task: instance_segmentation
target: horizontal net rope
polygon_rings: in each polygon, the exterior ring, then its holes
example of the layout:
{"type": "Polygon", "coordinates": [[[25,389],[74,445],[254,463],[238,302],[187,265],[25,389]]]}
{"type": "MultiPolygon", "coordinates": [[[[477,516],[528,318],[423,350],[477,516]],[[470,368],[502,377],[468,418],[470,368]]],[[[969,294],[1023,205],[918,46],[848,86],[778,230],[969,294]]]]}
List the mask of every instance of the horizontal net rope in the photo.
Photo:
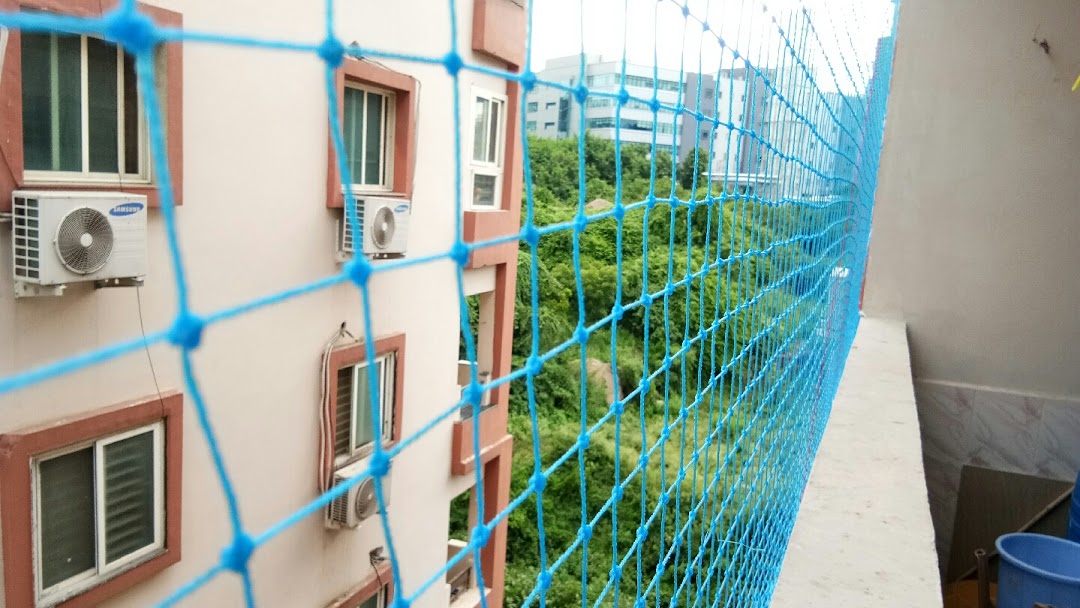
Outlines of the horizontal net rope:
{"type": "MultiPolygon", "coordinates": [[[[325,38],[311,41],[160,26],[133,0],[123,0],[99,18],[35,12],[0,12],[0,27],[18,31],[90,35],[113,41],[133,56],[148,129],[150,155],[175,290],[175,317],[168,327],[0,377],[0,394],[8,394],[160,344],[173,346],[179,356],[183,383],[224,499],[232,537],[222,540],[220,556],[185,554],[202,572],[160,599],[159,606],[177,605],[220,576],[239,576],[244,605],[255,606],[258,581],[249,567],[251,556],[302,520],[324,514],[330,502],[372,478],[397,608],[421,601],[458,563],[471,560],[479,588],[486,586],[481,553],[499,525],[516,531],[509,542],[504,601],[505,606],[766,606],[771,598],[802,495],[856,329],[890,77],[895,6],[891,1],[626,0],[608,3],[622,11],[614,82],[594,85],[589,72],[592,31],[586,24],[586,1],[578,3],[580,44],[574,78],[547,77],[533,66],[536,3],[526,3],[525,65],[515,72],[467,61],[459,45],[458,0],[448,0],[447,53],[430,56],[339,41],[333,0],[311,8],[325,12],[325,38]],[[188,290],[193,281],[180,244],[155,51],[163,44],[231,46],[317,56],[324,64],[329,130],[353,235],[360,232],[334,73],[347,57],[443,67],[454,88],[444,115],[422,117],[453,123],[454,240],[446,252],[374,262],[359,254],[336,272],[215,310],[195,311],[188,290]],[[259,531],[244,524],[243,501],[214,429],[215,397],[204,392],[193,357],[207,328],[317,291],[352,285],[360,295],[363,337],[375,336],[372,308],[381,302],[373,277],[436,263],[454,270],[468,381],[458,402],[437,405],[423,424],[391,445],[378,438],[364,470],[259,531]],[[484,394],[511,385],[510,432],[515,438],[512,492],[506,507],[473,525],[463,548],[438,569],[419,572],[396,542],[386,478],[395,459],[448,419],[469,408],[473,462],[481,462],[480,408],[484,394]],[[523,181],[520,231],[466,243],[463,221],[465,187],[463,72],[520,84],[518,111],[523,181]],[[493,379],[480,374],[475,315],[466,296],[465,271],[474,252],[508,244],[518,247],[517,313],[511,371],[493,379]],[[576,109],[577,137],[565,145],[529,135],[527,101],[544,91],[557,93],[576,109]],[[589,101],[614,106],[612,127],[589,127],[589,101]],[[630,26],[634,10],[650,14],[651,45],[630,26]],[[641,47],[651,51],[651,79],[631,71],[641,47]],[[662,75],[679,83],[674,96],[661,95],[662,75]],[[648,112],[652,128],[642,129],[630,112],[648,112]],[[610,143],[583,135],[610,128],[610,143]],[[627,138],[644,130],[648,143],[627,138]],[[598,366],[610,381],[597,382],[598,366]]],[[[376,365],[367,365],[372,420],[383,427],[376,365]]],[[[486,514],[482,467],[472,465],[477,513],[486,514]]],[[[376,361],[375,340],[367,339],[364,360],[376,361]]]]}

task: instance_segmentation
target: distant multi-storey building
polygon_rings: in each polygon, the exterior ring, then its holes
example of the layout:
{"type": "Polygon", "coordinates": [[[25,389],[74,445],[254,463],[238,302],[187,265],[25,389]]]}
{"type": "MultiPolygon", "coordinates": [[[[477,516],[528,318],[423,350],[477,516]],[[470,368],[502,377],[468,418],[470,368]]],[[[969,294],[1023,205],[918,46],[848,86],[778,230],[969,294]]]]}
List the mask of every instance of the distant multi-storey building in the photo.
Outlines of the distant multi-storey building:
{"type": "Polygon", "coordinates": [[[770,94],[764,78],[769,76],[769,71],[759,73],[743,68],[720,70],[719,75],[690,73],[686,75],[684,105],[692,111],[699,108],[707,120],[700,122],[684,115],[681,139],[684,145],[679,150],[680,161],[692,154],[696,145],[701,155],[712,154],[709,170],[714,181],[760,182],[763,177],[763,128],[768,121],[770,94]],[[717,118],[720,123],[714,130],[711,117],[717,118]]]}
{"type": "MultiPolygon", "coordinates": [[[[681,126],[686,117],[666,108],[661,108],[655,114],[647,102],[655,96],[661,104],[672,108],[678,104],[682,82],[678,70],[659,69],[654,76],[654,67],[631,64],[626,65],[625,86],[632,99],[623,107],[616,123],[617,96],[622,82],[622,61],[602,61],[597,55],[574,55],[549,60],[537,77],[542,81],[553,82],[572,87],[582,84],[582,62],[584,58],[584,84],[591,92],[584,104],[584,128],[592,137],[613,140],[618,129],[621,142],[651,144],[655,128],[657,149],[673,152],[680,150],[681,126]]],[[[582,108],[568,91],[541,85],[526,96],[526,130],[536,136],[554,139],[578,136],[582,129],[582,108]]]]}

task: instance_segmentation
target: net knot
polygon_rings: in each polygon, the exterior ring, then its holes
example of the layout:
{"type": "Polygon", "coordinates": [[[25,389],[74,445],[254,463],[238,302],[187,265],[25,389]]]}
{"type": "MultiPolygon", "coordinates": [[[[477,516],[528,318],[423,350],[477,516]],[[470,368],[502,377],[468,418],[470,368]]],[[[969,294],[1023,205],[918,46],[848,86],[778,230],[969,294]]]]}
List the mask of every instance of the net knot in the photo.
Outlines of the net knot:
{"type": "Polygon", "coordinates": [[[227,569],[237,573],[242,573],[246,571],[248,562],[255,548],[254,540],[247,534],[243,532],[238,532],[234,538],[233,543],[222,552],[222,565],[227,569]]]}
{"type": "Polygon", "coordinates": [[[539,494],[543,492],[546,487],[547,477],[541,472],[535,472],[530,479],[530,488],[534,493],[539,494]]]}
{"type": "Polygon", "coordinates": [[[593,526],[589,524],[584,524],[579,530],[578,536],[584,541],[587,542],[592,538],[593,532],[593,526]]]}
{"type": "Polygon", "coordinates": [[[372,272],[372,267],[369,261],[365,258],[361,256],[356,258],[345,265],[344,271],[347,277],[358,287],[362,288],[366,286],[372,272]]]}
{"type": "Polygon", "coordinates": [[[530,247],[534,247],[538,245],[540,238],[540,231],[534,224],[530,223],[528,225],[522,228],[521,237],[530,247]]]}
{"type": "Polygon", "coordinates": [[[525,368],[528,375],[532,376],[536,376],[542,372],[542,363],[538,356],[533,355],[527,359],[525,368]]]}
{"type": "Polygon", "coordinates": [[[525,93],[531,92],[535,87],[537,80],[536,74],[530,70],[522,74],[520,81],[522,88],[525,93]]]}
{"type": "Polygon", "coordinates": [[[465,267],[468,263],[470,255],[470,247],[463,242],[459,240],[450,248],[449,257],[460,267],[465,267]]]}
{"type": "Polygon", "coordinates": [[[104,34],[106,38],[119,44],[132,53],[139,54],[146,52],[154,48],[159,42],[159,36],[154,22],[147,16],[134,10],[127,10],[120,8],[111,12],[105,19],[104,34]]]}
{"type": "Polygon", "coordinates": [[[368,466],[370,474],[374,478],[382,478],[388,474],[390,466],[390,460],[386,453],[380,449],[375,452],[372,456],[368,466]]]}
{"type": "Polygon", "coordinates": [[[192,350],[198,347],[201,341],[201,337],[205,322],[197,316],[189,312],[184,312],[176,317],[168,334],[169,341],[174,345],[187,350],[192,350]]]}
{"type": "Polygon", "coordinates": [[[485,547],[488,543],[490,539],[490,534],[491,532],[489,527],[485,525],[478,525],[472,529],[472,540],[480,547],[485,547]]]}
{"type": "Polygon", "coordinates": [[[584,326],[579,324],[575,330],[574,334],[574,338],[576,342],[583,345],[587,343],[589,337],[589,333],[584,326]]]}
{"type": "Polygon", "coordinates": [[[333,36],[328,36],[317,49],[317,54],[330,68],[335,69],[341,66],[343,62],[345,49],[342,43],[333,36]]]}
{"type": "Polygon", "coordinates": [[[453,51],[451,51],[445,55],[442,63],[450,76],[457,76],[461,69],[463,68],[464,64],[459,54],[453,51]]]}

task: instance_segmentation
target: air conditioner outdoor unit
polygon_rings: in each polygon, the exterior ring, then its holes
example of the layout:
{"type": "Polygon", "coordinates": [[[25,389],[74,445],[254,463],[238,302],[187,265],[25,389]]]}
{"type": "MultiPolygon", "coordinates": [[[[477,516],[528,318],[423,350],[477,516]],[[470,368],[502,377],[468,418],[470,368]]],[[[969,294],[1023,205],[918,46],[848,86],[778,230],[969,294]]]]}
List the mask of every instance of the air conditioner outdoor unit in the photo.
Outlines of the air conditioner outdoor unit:
{"type": "Polygon", "coordinates": [[[340,262],[350,259],[355,252],[358,241],[363,254],[372,258],[402,257],[406,254],[411,206],[410,201],[398,198],[366,196],[353,199],[356,206],[357,223],[360,229],[359,239],[354,236],[346,211],[342,210],[342,217],[338,224],[339,229],[338,258],[340,262]]]}
{"type": "MultiPolygon", "coordinates": [[[[325,526],[331,529],[356,528],[364,521],[378,514],[378,503],[375,490],[375,480],[369,477],[352,486],[343,494],[334,499],[327,507],[325,526]]],[[[366,460],[343,467],[334,473],[334,487],[342,484],[365,471],[366,460]]],[[[389,475],[383,478],[383,494],[385,501],[389,503],[390,488],[389,475]]]]}
{"type": "Polygon", "coordinates": [[[15,191],[13,195],[13,268],[15,296],[62,295],[66,284],[94,281],[99,286],[140,285],[147,271],[147,247],[146,243],[147,209],[145,196],[121,193],[66,191],[15,191]]]}

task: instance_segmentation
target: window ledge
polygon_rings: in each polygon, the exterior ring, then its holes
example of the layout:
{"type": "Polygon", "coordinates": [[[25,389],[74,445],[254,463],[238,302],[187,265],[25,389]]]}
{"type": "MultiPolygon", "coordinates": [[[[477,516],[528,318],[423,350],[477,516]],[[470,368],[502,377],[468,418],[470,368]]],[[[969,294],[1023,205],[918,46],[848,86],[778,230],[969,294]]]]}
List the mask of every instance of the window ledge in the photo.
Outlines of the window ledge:
{"type": "Polygon", "coordinates": [[[937,558],[923,466],[921,442],[904,324],[876,319],[861,319],[830,413],[822,438],[799,509],[771,605],[778,608],[813,606],[876,606],[884,608],[942,607],[937,558]]]}

